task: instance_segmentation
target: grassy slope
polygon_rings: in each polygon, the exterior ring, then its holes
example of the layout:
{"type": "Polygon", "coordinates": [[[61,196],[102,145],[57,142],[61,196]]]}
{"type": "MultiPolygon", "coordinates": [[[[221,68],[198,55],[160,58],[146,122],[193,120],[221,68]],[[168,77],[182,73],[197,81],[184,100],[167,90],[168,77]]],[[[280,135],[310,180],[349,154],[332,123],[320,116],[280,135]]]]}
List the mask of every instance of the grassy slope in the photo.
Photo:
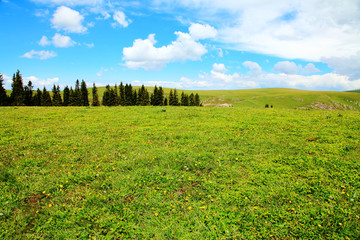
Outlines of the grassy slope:
{"type": "MultiPolygon", "coordinates": [[[[319,91],[309,91],[293,89],[279,88],[272,89],[260,89],[238,90],[224,90],[202,91],[198,90],[190,91],[183,91],[186,93],[190,94],[191,92],[199,94],[202,102],[205,104],[232,103],[235,107],[245,107],[264,108],[265,104],[274,105],[275,108],[286,109],[293,109],[301,107],[307,107],[314,104],[315,102],[319,102],[331,105],[338,109],[345,109],[351,107],[356,110],[360,110],[360,94],[352,92],[319,91]],[[336,107],[335,103],[339,103],[336,107]]],[[[105,89],[104,87],[99,87],[98,90],[100,98],[101,98],[105,89]]],[[[169,94],[170,89],[164,89],[165,94],[169,94]]],[[[151,87],[146,87],[150,92],[153,88],[151,87]]],[[[183,90],[178,90],[179,97],[183,90]]],[[[90,97],[91,99],[91,89],[89,89],[90,97]]]]}
{"type": "Polygon", "coordinates": [[[131,107],[97,108],[69,107],[65,108],[45,107],[12,108],[6,107],[0,109],[0,239],[90,239],[151,239],[359,239],[360,225],[359,220],[360,212],[359,203],[360,179],[359,116],[357,111],[347,111],[340,114],[328,111],[305,111],[274,109],[167,107],[165,113],[158,107],[131,107]]]}

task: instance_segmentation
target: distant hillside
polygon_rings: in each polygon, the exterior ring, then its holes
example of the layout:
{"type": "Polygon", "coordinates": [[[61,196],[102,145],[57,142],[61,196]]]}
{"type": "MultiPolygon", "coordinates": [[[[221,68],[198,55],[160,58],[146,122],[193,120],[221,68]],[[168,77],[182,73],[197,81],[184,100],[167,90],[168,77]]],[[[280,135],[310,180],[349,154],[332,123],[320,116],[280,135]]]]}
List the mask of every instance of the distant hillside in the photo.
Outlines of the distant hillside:
{"type": "MultiPolygon", "coordinates": [[[[236,90],[184,90],[185,93],[198,93],[204,106],[214,106],[220,103],[229,103],[234,105],[234,107],[243,107],[264,108],[266,104],[275,106],[273,108],[288,109],[314,109],[345,110],[360,110],[360,94],[352,92],[319,91],[311,91],[283,88],[274,88],[270,89],[258,89],[236,90]]],[[[101,100],[105,87],[98,87],[99,96],[101,100]]],[[[169,93],[170,89],[164,88],[165,95],[169,93]]],[[[153,87],[146,87],[149,91],[153,91],[153,87]]],[[[180,95],[183,90],[177,90],[179,95],[180,95]]],[[[91,99],[91,87],[89,90],[90,95],[89,96],[91,99]]]]}

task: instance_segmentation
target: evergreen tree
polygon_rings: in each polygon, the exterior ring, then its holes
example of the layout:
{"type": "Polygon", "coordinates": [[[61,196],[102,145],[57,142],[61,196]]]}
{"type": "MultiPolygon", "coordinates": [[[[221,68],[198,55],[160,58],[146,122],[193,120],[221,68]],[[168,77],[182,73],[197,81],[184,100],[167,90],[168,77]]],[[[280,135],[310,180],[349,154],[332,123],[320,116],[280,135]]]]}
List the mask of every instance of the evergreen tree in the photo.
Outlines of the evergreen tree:
{"type": "Polygon", "coordinates": [[[106,106],[110,106],[109,103],[110,105],[110,100],[109,102],[111,93],[110,85],[107,85],[105,91],[103,95],[102,102],[103,105],[106,106]]]}
{"type": "Polygon", "coordinates": [[[162,106],[164,102],[164,93],[162,87],[160,86],[158,90],[158,92],[156,98],[158,100],[156,100],[160,107],[161,106],[162,106]]]}
{"type": "Polygon", "coordinates": [[[189,104],[189,100],[188,95],[183,92],[182,91],[181,98],[181,105],[184,106],[188,106],[189,104]]]}
{"type": "Polygon", "coordinates": [[[70,104],[70,88],[69,90],[68,86],[66,86],[63,91],[63,101],[64,99],[63,104],[63,106],[69,106],[70,104]]]}
{"type": "Polygon", "coordinates": [[[27,106],[32,106],[33,104],[32,105],[33,89],[32,82],[30,81],[27,83],[29,84],[24,87],[24,104],[27,106]]]}
{"type": "Polygon", "coordinates": [[[100,106],[100,104],[99,97],[97,91],[97,86],[96,88],[95,83],[93,83],[92,96],[93,94],[92,106],[100,106]]]}
{"type": "Polygon", "coordinates": [[[73,92],[73,97],[72,106],[80,106],[82,105],[81,101],[81,97],[80,84],[79,80],[77,79],[75,86],[75,88],[73,92]]]}
{"type": "Polygon", "coordinates": [[[125,95],[125,105],[128,106],[132,105],[133,97],[132,95],[133,93],[131,84],[127,85],[129,84],[126,84],[124,89],[125,95]]]}
{"type": "Polygon", "coordinates": [[[195,106],[195,97],[193,93],[191,93],[189,97],[189,106],[195,106]]]}
{"type": "Polygon", "coordinates": [[[6,91],[3,84],[4,78],[3,80],[3,76],[0,72],[0,106],[7,106],[8,104],[8,95],[7,97],[6,91]]]}
{"type": "Polygon", "coordinates": [[[173,98],[173,106],[179,106],[179,101],[177,93],[177,91],[178,90],[174,89],[173,98]]]}
{"type": "Polygon", "coordinates": [[[122,82],[121,82],[119,87],[120,99],[120,105],[124,106],[125,104],[125,88],[122,82]]]}
{"type": "Polygon", "coordinates": [[[171,90],[170,88],[169,99],[169,105],[172,106],[173,104],[174,99],[173,94],[172,88],[171,90]]]}
{"type": "Polygon", "coordinates": [[[12,92],[11,91],[10,99],[11,105],[16,106],[23,106],[24,104],[24,95],[23,80],[19,70],[17,70],[16,74],[13,75],[12,92]]]}
{"type": "Polygon", "coordinates": [[[120,104],[120,97],[118,92],[118,88],[116,84],[115,85],[114,89],[115,97],[115,106],[119,106],[120,104]]]}
{"type": "Polygon", "coordinates": [[[33,105],[36,106],[41,106],[42,93],[40,89],[38,87],[37,90],[33,96],[32,101],[33,105]]]}
{"type": "Polygon", "coordinates": [[[41,106],[52,106],[52,102],[50,94],[46,89],[45,86],[42,93],[41,102],[41,106]]]}
{"type": "Polygon", "coordinates": [[[163,105],[166,106],[168,105],[168,100],[165,96],[163,105]]]}
{"type": "Polygon", "coordinates": [[[61,106],[63,105],[62,98],[60,92],[60,87],[55,85],[55,83],[52,90],[53,95],[52,96],[52,105],[55,106],[61,106]]]}
{"type": "Polygon", "coordinates": [[[81,85],[81,106],[89,106],[88,92],[86,84],[84,80],[82,80],[81,85]]]}
{"type": "Polygon", "coordinates": [[[143,86],[145,85],[142,85],[138,92],[138,105],[144,106],[149,105],[150,101],[149,103],[149,95],[147,89],[143,86]]]}
{"type": "Polygon", "coordinates": [[[137,92],[138,91],[134,90],[132,96],[132,105],[134,106],[138,105],[137,102],[137,92]]]}
{"type": "Polygon", "coordinates": [[[195,106],[200,106],[201,102],[200,104],[200,98],[197,92],[195,95],[195,106]]]}
{"type": "Polygon", "coordinates": [[[155,85],[153,93],[152,92],[150,99],[151,97],[151,101],[150,102],[152,106],[158,106],[157,97],[158,93],[158,89],[156,85],[155,85]]]}

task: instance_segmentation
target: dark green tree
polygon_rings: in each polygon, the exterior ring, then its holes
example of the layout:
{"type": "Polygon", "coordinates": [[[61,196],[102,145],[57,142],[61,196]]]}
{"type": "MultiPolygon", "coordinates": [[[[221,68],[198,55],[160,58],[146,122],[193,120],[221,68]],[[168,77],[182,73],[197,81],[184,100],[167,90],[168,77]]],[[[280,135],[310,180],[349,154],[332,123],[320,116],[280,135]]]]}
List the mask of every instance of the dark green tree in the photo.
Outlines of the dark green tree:
{"type": "Polygon", "coordinates": [[[189,104],[189,100],[188,95],[183,92],[182,91],[181,98],[181,106],[188,106],[189,104]]]}
{"type": "Polygon", "coordinates": [[[177,93],[177,91],[178,90],[174,89],[173,96],[173,104],[171,105],[175,106],[179,106],[179,101],[177,93]]]}
{"type": "Polygon", "coordinates": [[[138,105],[137,100],[137,91],[134,89],[132,96],[132,105],[134,106],[138,105]]]}
{"type": "Polygon", "coordinates": [[[133,99],[133,92],[131,84],[128,85],[127,83],[124,88],[125,96],[125,105],[128,106],[132,105],[133,99]]]}
{"type": "Polygon", "coordinates": [[[200,100],[200,98],[197,92],[195,95],[195,106],[200,106],[201,105],[200,100]]]}
{"type": "Polygon", "coordinates": [[[60,87],[55,85],[54,83],[52,90],[52,105],[55,106],[62,106],[63,104],[61,95],[60,91],[60,87]]]}
{"type": "Polygon", "coordinates": [[[17,70],[16,74],[13,75],[12,90],[10,97],[10,99],[11,105],[16,106],[23,106],[24,104],[24,95],[23,80],[19,70],[17,70]]]}
{"type": "Polygon", "coordinates": [[[24,104],[27,106],[31,106],[33,105],[32,101],[33,93],[33,88],[32,83],[30,80],[27,85],[24,88],[24,104]]]}
{"type": "Polygon", "coordinates": [[[170,89],[169,98],[169,105],[172,106],[174,101],[174,98],[172,89],[170,89]]]}
{"type": "Polygon", "coordinates": [[[81,85],[81,106],[89,106],[88,92],[86,84],[84,80],[82,80],[81,85]]]}
{"type": "Polygon", "coordinates": [[[66,86],[63,91],[63,106],[69,106],[70,104],[70,90],[68,86],[66,86]]]}
{"type": "Polygon", "coordinates": [[[6,95],[6,91],[4,87],[3,80],[4,82],[3,76],[0,72],[0,106],[6,106],[8,105],[8,101],[9,99],[7,93],[6,95]]]}
{"type": "Polygon", "coordinates": [[[168,105],[168,100],[165,96],[163,105],[166,106],[168,105]]]}
{"type": "Polygon", "coordinates": [[[120,105],[124,106],[125,104],[125,88],[122,82],[121,81],[119,88],[120,101],[120,105]]]}
{"type": "Polygon", "coordinates": [[[41,106],[52,106],[52,102],[50,94],[46,89],[46,87],[44,87],[43,90],[41,100],[41,106]]]}
{"type": "Polygon", "coordinates": [[[119,106],[120,104],[120,98],[117,85],[115,84],[114,90],[115,98],[115,106],[119,106]]]}
{"type": "Polygon", "coordinates": [[[92,106],[100,106],[99,95],[98,97],[97,86],[96,88],[95,83],[93,83],[92,96],[93,94],[92,106]]]}
{"type": "Polygon", "coordinates": [[[107,85],[105,91],[103,95],[102,102],[103,105],[106,106],[111,106],[110,104],[111,92],[110,85],[107,85]]]}
{"type": "Polygon", "coordinates": [[[149,98],[149,94],[147,90],[144,86],[145,85],[142,85],[138,92],[138,105],[145,106],[149,105],[150,101],[149,98]]]}
{"type": "Polygon", "coordinates": [[[193,93],[191,93],[189,97],[189,106],[195,106],[195,97],[193,93]]]}
{"type": "Polygon", "coordinates": [[[42,93],[40,89],[38,87],[37,90],[34,94],[32,100],[33,105],[36,106],[41,106],[42,93]]]}

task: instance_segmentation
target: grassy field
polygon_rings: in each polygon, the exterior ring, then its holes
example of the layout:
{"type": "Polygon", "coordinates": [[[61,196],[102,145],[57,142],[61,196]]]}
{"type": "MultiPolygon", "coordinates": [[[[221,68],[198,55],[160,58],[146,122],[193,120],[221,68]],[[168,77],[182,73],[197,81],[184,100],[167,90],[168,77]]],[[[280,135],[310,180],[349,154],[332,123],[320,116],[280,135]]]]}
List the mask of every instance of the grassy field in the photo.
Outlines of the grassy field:
{"type": "Polygon", "coordinates": [[[170,239],[359,239],[360,234],[360,161],[360,118],[358,111],[332,111],[241,108],[187,107],[166,107],[164,112],[162,107],[104,107],[96,108],[74,107],[59,108],[51,107],[5,107],[0,110],[0,239],[67,239],[72,238],[89,239],[170,239]]]}

